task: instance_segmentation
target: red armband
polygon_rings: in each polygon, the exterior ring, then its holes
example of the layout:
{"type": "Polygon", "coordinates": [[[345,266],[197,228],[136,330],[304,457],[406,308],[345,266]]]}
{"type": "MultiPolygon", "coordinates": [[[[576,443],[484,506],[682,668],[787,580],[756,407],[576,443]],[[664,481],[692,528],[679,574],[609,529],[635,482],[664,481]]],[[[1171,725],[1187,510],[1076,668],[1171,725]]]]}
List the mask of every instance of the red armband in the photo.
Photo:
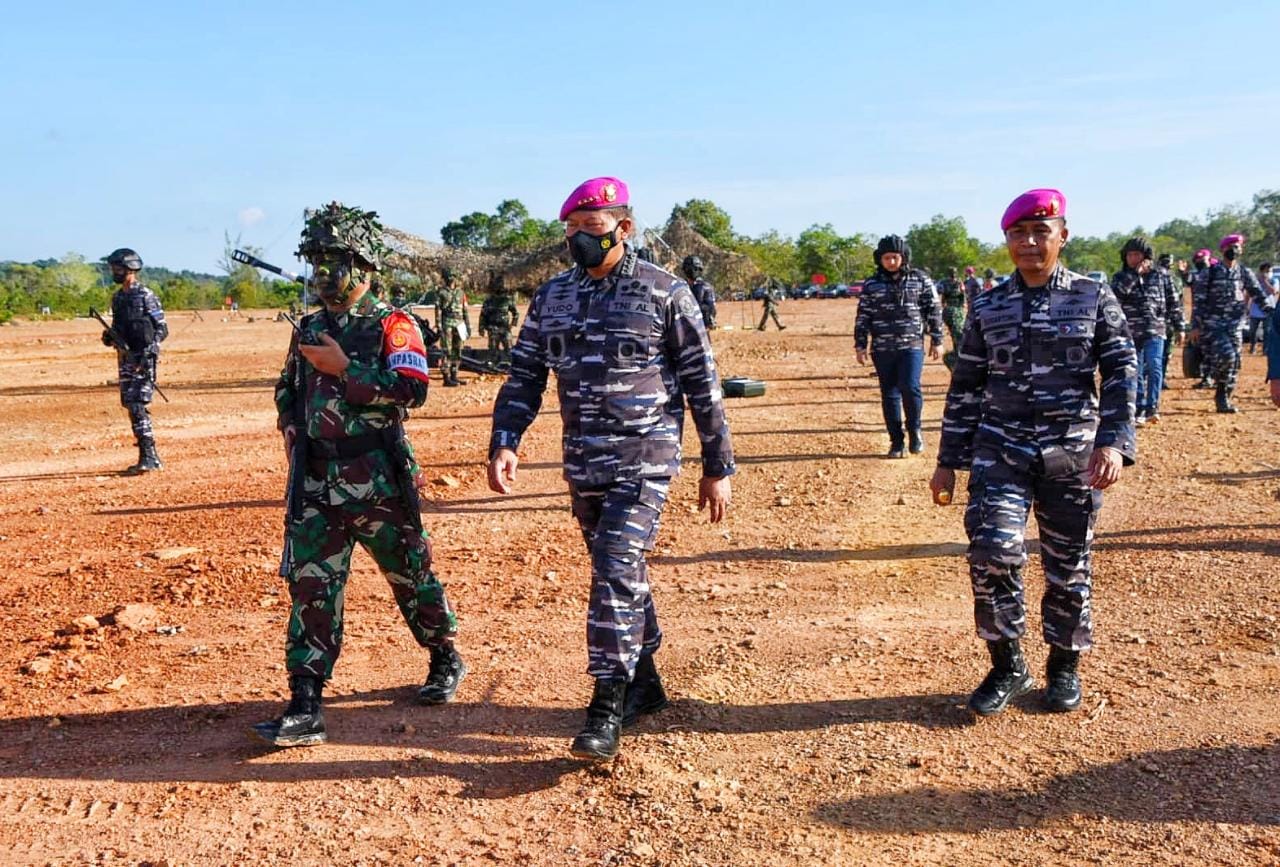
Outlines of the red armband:
{"type": "Polygon", "coordinates": [[[388,368],[396,373],[414,378],[429,383],[428,360],[424,341],[415,321],[410,315],[402,311],[395,311],[383,320],[384,339],[383,350],[388,368]]]}

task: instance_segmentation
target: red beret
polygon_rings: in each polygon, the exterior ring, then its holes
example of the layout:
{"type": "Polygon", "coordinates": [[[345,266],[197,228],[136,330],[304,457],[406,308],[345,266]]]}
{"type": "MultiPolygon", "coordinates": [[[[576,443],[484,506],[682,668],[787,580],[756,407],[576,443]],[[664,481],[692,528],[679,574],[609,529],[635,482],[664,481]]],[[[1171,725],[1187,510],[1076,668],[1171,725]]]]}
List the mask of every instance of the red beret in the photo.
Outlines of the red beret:
{"type": "Polygon", "coordinates": [[[1046,188],[1040,188],[1027,191],[1012,201],[1005,211],[1001,221],[1001,231],[1007,231],[1013,224],[1022,220],[1037,219],[1066,218],[1066,198],[1060,190],[1046,188]]]}
{"type": "Polygon", "coordinates": [[[629,191],[627,185],[616,177],[598,177],[583,182],[570,194],[560,209],[559,220],[564,222],[574,210],[599,210],[629,205],[629,191]]]}

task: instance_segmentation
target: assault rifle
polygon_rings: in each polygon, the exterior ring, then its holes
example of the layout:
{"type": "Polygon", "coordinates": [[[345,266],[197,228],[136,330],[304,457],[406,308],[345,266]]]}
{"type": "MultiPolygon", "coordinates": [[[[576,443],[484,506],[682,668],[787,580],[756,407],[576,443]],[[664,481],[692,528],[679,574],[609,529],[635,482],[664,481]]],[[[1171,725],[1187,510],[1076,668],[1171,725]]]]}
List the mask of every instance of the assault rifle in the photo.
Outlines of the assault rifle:
{"type": "MultiPolygon", "coordinates": [[[[92,305],[89,309],[89,314],[101,324],[110,336],[115,347],[123,351],[129,351],[129,343],[125,338],[112,324],[108,323],[92,305]]],[[[148,353],[145,357],[144,369],[149,383],[165,402],[170,402],[167,397],[156,381],[155,357],[148,353]]]]}
{"type": "MultiPolygon", "coordinates": [[[[294,359],[294,399],[291,423],[295,433],[290,451],[285,495],[284,536],[281,561],[278,572],[281,577],[288,577],[293,568],[293,555],[290,539],[290,527],[293,521],[300,520],[303,506],[303,490],[307,459],[306,386],[305,359],[298,352],[294,359]]],[[[297,333],[298,343],[309,342],[297,321],[286,312],[284,316],[297,333]]]]}

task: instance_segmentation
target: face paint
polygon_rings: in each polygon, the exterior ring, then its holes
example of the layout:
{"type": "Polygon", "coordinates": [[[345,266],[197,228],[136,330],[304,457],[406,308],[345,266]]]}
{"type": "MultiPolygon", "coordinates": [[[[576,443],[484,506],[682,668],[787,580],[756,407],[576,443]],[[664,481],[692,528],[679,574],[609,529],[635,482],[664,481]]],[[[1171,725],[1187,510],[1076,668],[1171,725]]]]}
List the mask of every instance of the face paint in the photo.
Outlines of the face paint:
{"type": "Polygon", "coordinates": [[[1235,261],[1239,256],[1241,249],[1238,245],[1231,245],[1223,252],[1223,256],[1226,261],[1231,262],[1235,261]]]}
{"type": "Polygon", "coordinates": [[[346,304],[353,288],[364,282],[366,274],[354,266],[353,257],[349,254],[328,254],[315,262],[312,283],[313,288],[326,304],[340,307],[346,304]]]}
{"type": "Polygon", "coordinates": [[[114,265],[110,267],[111,276],[113,283],[120,285],[125,282],[127,272],[125,268],[117,265],[114,265]]]}
{"type": "Polygon", "coordinates": [[[607,255],[617,243],[616,230],[616,225],[609,233],[600,235],[593,235],[581,229],[567,238],[570,255],[576,263],[585,269],[598,268],[604,261],[607,255]]]}

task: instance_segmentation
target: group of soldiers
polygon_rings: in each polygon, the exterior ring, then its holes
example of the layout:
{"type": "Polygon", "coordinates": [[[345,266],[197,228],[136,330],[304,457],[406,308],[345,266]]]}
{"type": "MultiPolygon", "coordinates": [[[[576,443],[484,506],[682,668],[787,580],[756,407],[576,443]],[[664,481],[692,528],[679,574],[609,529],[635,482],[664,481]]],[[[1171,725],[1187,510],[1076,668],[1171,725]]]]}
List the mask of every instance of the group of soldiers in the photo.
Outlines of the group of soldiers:
{"type": "MultiPolygon", "coordinates": [[[[1020,643],[1027,629],[1022,576],[1027,518],[1033,510],[1040,526],[1046,586],[1041,608],[1043,638],[1048,645],[1046,707],[1069,712],[1081,704],[1080,655],[1092,646],[1091,543],[1103,493],[1136,458],[1137,414],[1156,419],[1164,348],[1156,338],[1182,326],[1170,294],[1167,261],[1150,268],[1150,246],[1136,238],[1121,251],[1123,267],[1109,286],[1070,272],[1058,260],[1068,236],[1065,195],[1039,188],[1015,198],[1000,221],[1016,272],[995,286],[943,285],[942,301],[901,236],[887,235],[875,247],[876,274],[864,284],[854,332],[858,361],[875,363],[893,458],[923,451],[919,378],[927,332],[931,358],[940,357],[944,321],[957,341],[931,492],[939,506],[952,503],[957,470],[969,471],[965,525],[977,633],[987,644],[992,667],[968,701],[975,714],[994,714],[1035,685],[1020,643]]],[[[654,659],[662,643],[647,565],[673,478],[680,471],[685,407],[690,409],[700,447],[699,507],[718,523],[729,509],[735,458],[707,324],[714,321],[714,298],[696,256],[683,261],[684,281],[637,255],[629,190],[619,178],[599,177],[581,183],[559,211],[573,265],[536,289],[510,355],[510,373],[495,399],[488,455],[488,486],[502,495],[513,491],[524,434],[538,415],[551,373],[555,374],[562,424],[563,470],[572,509],[591,559],[586,668],[595,686],[571,754],[598,761],[618,754],[622,729],[669,703],[654,659]]],[[[291,596],[284,651],[291,699],[279,716],[253,726],[257,736],[280,748],[325,742],[322,694],[341,650],[345,582],[356,542],[369,552],[386,578],[413,638],[431,657],[416,700],[431,705],[452,701],[468,669],[455,645],[459,622],[432,567],[432,545],[419,513],[421,469],[403,428],[409,411],[426,401],[429,380],[426,340],[415,318],[368,291],[387,253],[376,213],[333,203],[309,215],[298,251],[312,266],[311,286],[324,305],[296,328],[275,393],[278,425],[291,466],[281,569],[291,596]]],[[[1227,399],[1239,359],[1239,307],[1256,285],[1238,263],[1244,238],[1223,238],[1223,259],[1189,278],[1195,298],[1191,339],[1203,345],[1227,399]]],[[[124,385],[165,332],[163,314],[136,279],[142,262],[131,250],[108,257],[120,289],[115,320],[129,336],[121,347],[122,399],[143,420],[149,391],[124,385]]],[[[447,281],[438,299],[440,332],[468,333],[465,300],[447,281]]],[[[497,290],[481,315],[481,328],[492,336],[517,321],[513,301],[497,290]]],[[[140,465],[155,462],[149,427],[138,426],[140,465]]],[[[457,380],[446,350],[441,376],[457,380]]]]}

